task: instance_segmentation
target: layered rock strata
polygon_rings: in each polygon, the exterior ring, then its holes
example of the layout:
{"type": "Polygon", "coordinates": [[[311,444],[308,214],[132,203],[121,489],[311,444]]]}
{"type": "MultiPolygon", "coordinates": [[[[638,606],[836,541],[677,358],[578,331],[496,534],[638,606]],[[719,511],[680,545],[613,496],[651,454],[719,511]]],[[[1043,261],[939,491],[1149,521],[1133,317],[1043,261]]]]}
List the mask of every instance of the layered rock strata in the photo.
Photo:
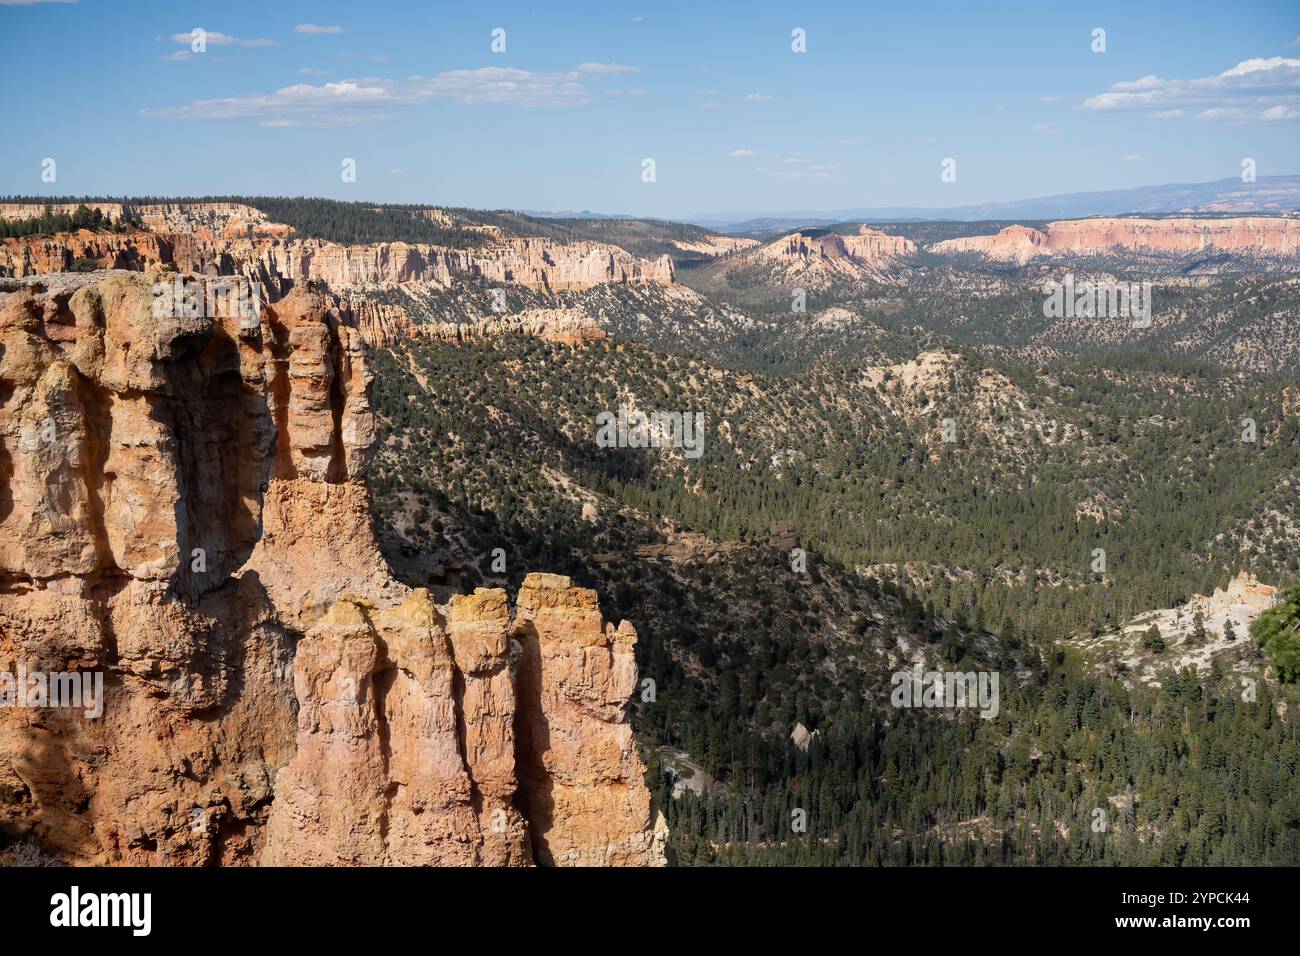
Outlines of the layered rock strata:
{"type": "Polygon", "coordinates": [[[61,859],[81,864],[388,864],[661,863],[664,857],[624,711],[633,681],[630,624],[613,631],[599,617],[593,594],[549,578],[553,604],[582,604],[582,618],[547,624],[548,642],[590,642],[592,628],[609,637],[607,677],[594,662],[538,652],[543,668],[510,670],[511,636],[535,630],[535,599],[524,598],[513,616],[503,590],[482,590],[442,605],[394,580],[373,538],[363,476],[374,435],[365,347],[330,297],[301,288],[252,318],[155,315],[150,276],[117,273],[8,292],[0,309],[0,671],[98,673],[104,677],[102,715],[68,707],[24,706],[0,708],[0,828],[33,835],[61,859]],[[576,748],[569,736],[520,738],[520,715],[588,735],[576,748]],[[600,718],[577,722],[573,710],[600,718]]]}
{"type": "Polygon", "coordinates": [[[1300,219],[1273,217],[1243,217],[1216,219],[1171,218],[1166,219],[1107,218],[1050,222],[1042,230],[1019,225],[1008,226],[991,236],[974,236],[941,241],[927,248],[937,254],[973,253],[993,260],[1024,263],[1036,258],[1052,256],[1094,256],[1129,253],[1174,257],[1211,252],[1271,258],[1293,258],[1300,255],[1300,219]]]}

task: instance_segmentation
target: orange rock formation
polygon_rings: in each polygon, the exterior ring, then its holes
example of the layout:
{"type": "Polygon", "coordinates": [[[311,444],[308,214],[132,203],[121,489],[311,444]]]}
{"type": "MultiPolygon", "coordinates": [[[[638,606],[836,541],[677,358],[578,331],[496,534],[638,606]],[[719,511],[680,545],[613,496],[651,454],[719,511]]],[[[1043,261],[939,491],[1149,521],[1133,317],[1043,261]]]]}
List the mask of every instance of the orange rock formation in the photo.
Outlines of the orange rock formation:
{"type": "Polygon", "coordinates": [[[365,346],[328,297],[302,289],[262,311],[255,321],[153,315],[149,276],[60,277],[59,293],[7,295],[0,318],[0,670],[97,671],[106,675],[102,718],[63,708],[0,708],[0,820],[70,862],[88,864],[384,864],[663,863],[662,828],[653,812],[624,712],[635,680],[632,627],[601,622],[594,595],[553,577],[529,578],[513,619],[503,590],[481,590],[443,605],[393,579],[373,538],[363,474],[374,435],[365,346]],[[527,660],[510,673],[512,634],[527,660]],[[581,614],[540,614],[544,603],[581,614]]]}

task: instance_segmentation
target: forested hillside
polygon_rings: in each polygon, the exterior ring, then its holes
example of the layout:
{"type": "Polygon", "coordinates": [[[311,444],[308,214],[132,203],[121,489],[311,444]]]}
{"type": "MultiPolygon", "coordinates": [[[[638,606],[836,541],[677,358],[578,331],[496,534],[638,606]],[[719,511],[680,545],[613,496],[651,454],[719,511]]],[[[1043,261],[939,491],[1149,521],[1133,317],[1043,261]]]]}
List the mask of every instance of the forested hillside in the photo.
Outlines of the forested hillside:
{"type": "Polygon", "coordinates": [[[655,701],[635,700],[635,718],[682,863],[1280,863],[1300,860],[1296,687],[1263,683],[1257,701],[1244,702],[1235,675],[1167,675],[1162,688],[1130,688],[1066,655],[1058,640],[1209,589],[1243,565],[1280,584],[1300,573],[1295,487],[1300,435],[1293,384],[1243,379],[1206,366],[1141,358],[992,367],[980,355],[937,352],[883,368],[824,363],[787,378],[725,368],[627,343],[570,347],[511,337],[475,344],[408,343],[379,357],[375,391],[386,434],[372,482],[379,528],[393,562],[413,585],[518,584],[525,571],[547,566],[597,588],[608,616],[637,622],[641,673],[657,683],[655,701]],[[912,661],[961,669],[996,668],[1003,676],[1001,711],[995,720],[888,709],[889,672],[912,661]],[[704,411],[707,453],[598,448],[592,440],[596,412],[619,406],[704,411]],[[816,732],[805,754],[788,739],[796,723],[816,732]],[[1241,441],[1241,417],[1258,421],[1258,441],[1241,441]],[[807,572],[791,570],[792,546],[808,551],[807,572]],[[1106,550],[1106,572],[1091,570],[1095,547],[1106,550]],[[956,442],[939,438],[944,417],[956,424],[956,442]],[[791,831],[796,810],[806,813],[807,833],[791,831]]]}

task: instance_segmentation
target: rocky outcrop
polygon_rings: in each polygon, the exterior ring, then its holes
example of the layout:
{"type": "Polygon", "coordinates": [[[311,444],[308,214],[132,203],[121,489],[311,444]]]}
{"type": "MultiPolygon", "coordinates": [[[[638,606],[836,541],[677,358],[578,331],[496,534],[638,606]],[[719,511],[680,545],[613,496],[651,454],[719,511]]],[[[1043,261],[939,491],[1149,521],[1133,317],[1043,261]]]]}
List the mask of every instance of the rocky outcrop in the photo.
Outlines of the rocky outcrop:
{"type": "Polygon", "coordinates": [[[892,236],[863,224],[855,234],[808,231],[791,233],[735,258],[726,271],[744,270],[759,265],[769,272],[775,271],[777,281],[801,282],[809,288],[820,288],[835,280],[894,282],[901,260],[916,253],[916,245],[905,237],[892,236]]]}
{"type": "Polygon", "coordinates": [[[372,348],[388,348],[413,335],[416,327],[405,308],[363,298],[346,300],[341,303],[341,308],[349,324],[357,328],[365,342],[372,348]]]}
{"type": "Polygon", "coordinates": [[[1216,588],[1211,595],[1194,594],[1183,604],[1170,608],[1147,611],[1131,619],[1121,627],[1095,636],[1080,636],[1071,640],[1097,668],[1123,678],[1127,684],[1159,685],[1167,673],[1181,672],[1189,667],[1205,673],[1214,665],[1227,672],[1255,673],[1259,664],[1253,657],[1256,647],[1248,632],[1255,619],[1278,602],[1278,588],[1260,582],[1254,575],[1241,571],[1224,586],[1216,588]],[[1157,629],[1165,648],[1156,654],[1144,641],[1151,628],[1157,629]]]}
{"type": "MultiPolygon", "coordinates": [[[[329,863],[494,865],[539,862],[662,862],[624,706],[632,685],[630,624],[612,632],[590,603],[598,630],[618,634],[618,678],[571,686],[554,666],[524,684],[510,673],[510,635],[535,617],[528,599],[513,621],[504,591],[481,591],[441,604],[394,581],[374,541],[363,475],[374,436],[365,348],[330,296],[302,289],[248,317],[155,314],[150,275],[73,276],[4,293],[0,324],[0,671],[99,673],[105,681],[102,714],[55,706],[0,708],[0,826],[33,834],[62,860],[93,864],[329,863]],[[589,735],[577,752],[516,733],[520,711],[589,735]],[[567,833],[565,854],[533,854],[542,833],[567,833]],[[541,700],[532,688],[562,681],[566,694],[541,700]],[[564,792],[567,800],[549,809],[532,789],[564,792]],[[570,708],[601,714],[596,723],[574,721],[570,708]]],[[[554,589],[558,604],[590,600],[568,585],[554,589]]]]}
{"type": "Polygon", "coordinates": [[[462,322],[438,322],[426,323],[416,327],[418,334],[446,341],[470,341],[506,334],[522,334],[561,344],[576,345],[604,339],[608,334],[599,323],[584,311],[572,308],[529,308],[516,313],[462,322]]]}
{"type": "Polygon", "coordinates": [[[516,718],[525,809],[533,828],[534,852],[544,864],[641,866],[662,859],[667,830],[642,783],[645,769],[635,751],[624,715],[638,678],[633,653],[637,635],[628,621],[616,627],[602,620],[594,590],[573,587],[568,577],[530,573],[519,592],[516,637],[522,649],[518,663],[519,709],[516,718]]]}
{"type": "Polygon", "coordinates": [[[1096,256],[1131,253],[1172,257],[1209,253],[1222,253],[1269,258],[1294,258],[1300,255],[1300,219],[1272,217],[1245,217],[1217,219],[1172,218],[1167,219],[1105,218],[1051,222],[1041,230],[1018,225],[1006,227],[993,236],[979,236],[945,240],[927,247],[934,254],[975,254],[994,260],[1024,264],[1035,258],[1051,256],[1096,256]]]}
{"type": "MultiPolygon", "coordinates": [[[[91,203],[83,204],[93,210],[97,210],[115,221],[128,217],[139,221],[150,231],[158,233],[190,233],[206,239],[231,238],[248,234],[252,230],[267,233],[285,235],[292,231],[286,226],[270,223],[260,210],[242,203],[91,203]]],[[[0,207],[0,219],[15,220],[38,218],[48,211],[57,214],[72,214],[81,203],[29,204],[2,203],[0,207]]]]}
{"type": "Polygon", "coordinates": [[[796,232],[768,243],[757,252],[758,257],[772,261],[796,260],[801,261],[834,263],[846,260],[859,263],[874,264],[889,262],[902,256],[915,254],[916,245],[904,237],[892,236],[864,225],[854,234],[796,232]]]}

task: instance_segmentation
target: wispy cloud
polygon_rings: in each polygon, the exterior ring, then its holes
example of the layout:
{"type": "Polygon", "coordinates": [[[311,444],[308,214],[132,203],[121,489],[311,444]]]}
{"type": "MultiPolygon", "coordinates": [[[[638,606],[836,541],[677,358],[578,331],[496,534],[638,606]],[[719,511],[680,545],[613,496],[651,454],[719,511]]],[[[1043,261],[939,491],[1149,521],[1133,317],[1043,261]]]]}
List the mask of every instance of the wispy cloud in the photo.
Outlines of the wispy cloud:
{"type": "MultiPolygon", "coordinates": [[[[217,31],[204,31],[203,36],[206,45],[213,46],[227,46],[236,45],[246,47],[269,47],[278,45],[276,41],[264,38],[243,39],[221,33],[217,31]]],[[[173,33],[169,38],[174,42],[189,46],[195,38],[191,31],[190,33],[173,33]]]]}
{"type": "MultiPolygon", "coordinates": [[[[297,84],[266,93],[193,101],[186,105],[142,109],[141,115],[168,119],[259,120],[263,126],[341,127],[392,120],[394,110],[443,99],[467,105],[495,104],[531,108],[560,108],[584,105],[592,101],[592,91],[586,83],[613,73],[581,68],[563,73],[535,73],[511,68],[487,67],[478,69],[447,71],[431,77],[413,76],[403,80],[359,79],[320,84],[297,84]]],[[[634,72],[636,68],[626,67],[612,72],[634,72]]]]}
{"type": "Polygon", "coordinates": [[[729,152],[727,156],[735,158],[749,157],[754,155],[753,150],[746,148],[738,148],[729,152]]]}
{"type": "Polygon", "coordinates": [[[1300,108],[1286,105],[1279,105],[1264,109],[1222,108],[1207,109],[1198,114],[1195,120],[1212,121],[1216,120],[1274,122],[1300,119],[1300,108]]]}
{"type": "Polygon", "coordinates": [[[340,34],[346,32],[342,26],[332,25],[320,25],[308,23],[300,23],[293,28],[295,33],[318,35],[327,34],[340,34]]]}
{"type": "Polygon", "coordinates": [[[1035,123],[1031,128],[1033,131],[1050,135],[1059,133],[1059,129],[1056,123],[1046,122],[1048,123],[1035,123]]]}
{"type": "Polygon", "coordinates": [[[1203,108],[1197,119],[1262,121],[1296,119],[1300,99],[1300,59],[1281,57],[1247,59],[1216,75],[1189,79],[1165,79],[1152,75],[1112,85],[1108,92],[1089,97],[1079,106],[1087,111],[1151,110],[1170,118],[1180,108],[1203,108]]]}
{"type": "Polygon", "coordinates": [[[617,75],[639,72],[639,68],[616,63],[607,63],[589,62],[581,64],[576,68],[577,72],[594,76],[617,75]]]}
{"type": "Polygon", "coordinates": [[[763,102],[773,100],[773,95],[758,93],[750,93],[745,96],[745,100],[748,102],[763,102]]]}

